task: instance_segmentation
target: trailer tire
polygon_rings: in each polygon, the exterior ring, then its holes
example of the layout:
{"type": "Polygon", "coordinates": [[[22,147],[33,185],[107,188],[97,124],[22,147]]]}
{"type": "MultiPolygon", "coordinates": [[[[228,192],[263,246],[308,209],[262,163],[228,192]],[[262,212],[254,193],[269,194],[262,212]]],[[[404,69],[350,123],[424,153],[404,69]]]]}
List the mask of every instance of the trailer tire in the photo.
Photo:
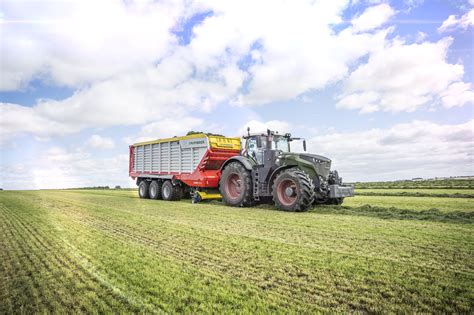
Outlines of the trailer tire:
{"type": "Polygon", "coordinates": [[[219,184],[219,189],[223,200],[226,205],[237,207],[247,207],[253,205],[253,199],[252,182],[251,173],[239,162],[231,162],[223,169],[219,184]]]}
{"type": "Polygon", "coordinates": [[[182,197],[182,190],[180,186],[178,185],[173,185],[171,181],[169,180],[168,180],[163,183],[162,188],[162,196],[163,200],[172,201],[177,201],[181,199],[182,197]]]}
{"type": "Polygon", "coordinates": [[[139,185],[138,189],[139,197],[143,199],[149,199],[149,182],[145,180],[142,180],[139,185]]]}
{"type": "Polygon", "coordinates": [[[149,195],[150,199],[160,200],[163,199],[162,196],[162,185],[163,185],[162,181],[153,180],[149,186],[149,195]]]}
{"type": "Polygon", "coordinates": [[[300,212],[307,211],[313,204],[315,196],[313,183],[308,175],[302,170],[292,168],[283,171],[277,175],[272,188],[273,200],[278,209],[285,211],[300,212]]]}

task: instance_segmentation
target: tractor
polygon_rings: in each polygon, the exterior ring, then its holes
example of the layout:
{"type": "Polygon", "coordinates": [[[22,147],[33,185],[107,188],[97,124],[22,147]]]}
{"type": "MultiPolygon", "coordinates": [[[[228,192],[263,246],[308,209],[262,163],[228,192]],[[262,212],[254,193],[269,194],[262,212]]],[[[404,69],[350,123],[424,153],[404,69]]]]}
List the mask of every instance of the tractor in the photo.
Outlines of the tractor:
{"type": "Polygon", "coordinates": [[[331,171],[331,160],[321,155],[290,152],[290,142],[297,140],[303,140],[303,150],[306,151],[306,140],[299,138],[293,138],[290,133],[282,134],[269,130],[265,133],[251,134],[248,128],[247,133],[244,137],[245,145],[241,155],[235,156],[225,161],[221,167],[221,176],[219,182],[219,190],[223,200],[227,205],[234,206],[246,207],[263,202],[274,203],[280,210],[300,212],[308,210],[314,204],[331,204],[338,205],[342,204],[345,197],[354,196],[354,189],[352,185],[343,184],[342,180],[337,171],[331,171]]]}

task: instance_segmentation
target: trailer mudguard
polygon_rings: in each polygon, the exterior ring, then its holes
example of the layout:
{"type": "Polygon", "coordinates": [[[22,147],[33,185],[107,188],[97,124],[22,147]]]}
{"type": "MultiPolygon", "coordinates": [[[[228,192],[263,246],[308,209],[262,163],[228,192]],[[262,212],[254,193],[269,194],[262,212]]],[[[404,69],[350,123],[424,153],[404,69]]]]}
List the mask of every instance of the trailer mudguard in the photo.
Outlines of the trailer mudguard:
{"type": "Polygon", "coordinates": [[[225,167],[230,163],[234,162],[238,162],[242,164],[247,170],[251,171],[253,166],[255,163],[253,162],[249,159],[243,156],[235,156],[231,158],[230,158],[226,161],[223,164],[220,169],[221,173],[225,167]]]}

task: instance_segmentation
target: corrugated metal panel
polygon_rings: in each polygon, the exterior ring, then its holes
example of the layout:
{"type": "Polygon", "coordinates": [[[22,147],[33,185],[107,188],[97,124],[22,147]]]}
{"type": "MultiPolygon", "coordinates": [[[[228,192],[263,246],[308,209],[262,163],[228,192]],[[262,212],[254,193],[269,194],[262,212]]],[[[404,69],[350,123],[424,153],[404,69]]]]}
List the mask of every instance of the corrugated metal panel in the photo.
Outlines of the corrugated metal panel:
{"type": "Polygon", "coordinates": [[[183,173],[190,173],[194,171],[203,157],[209,146],[208,137],[199,137],[201,138],[184,139],[180,140],[172,139],[174,141],[164,142],[146,143],[142,145],[136,145],[134,152],[134,166],[133,168],[135,172],[142,172],[165,173],[172,172],[183,173]]]}

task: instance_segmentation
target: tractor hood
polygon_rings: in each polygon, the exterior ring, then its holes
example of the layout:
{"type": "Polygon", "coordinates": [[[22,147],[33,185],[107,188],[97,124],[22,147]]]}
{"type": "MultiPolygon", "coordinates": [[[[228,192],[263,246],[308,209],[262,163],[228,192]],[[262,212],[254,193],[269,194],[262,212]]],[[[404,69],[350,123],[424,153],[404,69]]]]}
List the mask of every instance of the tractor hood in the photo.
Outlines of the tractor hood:
{"type": "Polygon", "coordinates": [[[311,164],[315,172],[319,175],[326,179],[328,178],[330,170],[331,164],[331,160],[328,158],[320,155],[304,153],[288,153],[284,152],[286,153],[281,153],[280,158],[284,160],[289,164],[293,164],[289,161],[293,161],[297,164],[301,163],[306,164],[311,164]]]}

